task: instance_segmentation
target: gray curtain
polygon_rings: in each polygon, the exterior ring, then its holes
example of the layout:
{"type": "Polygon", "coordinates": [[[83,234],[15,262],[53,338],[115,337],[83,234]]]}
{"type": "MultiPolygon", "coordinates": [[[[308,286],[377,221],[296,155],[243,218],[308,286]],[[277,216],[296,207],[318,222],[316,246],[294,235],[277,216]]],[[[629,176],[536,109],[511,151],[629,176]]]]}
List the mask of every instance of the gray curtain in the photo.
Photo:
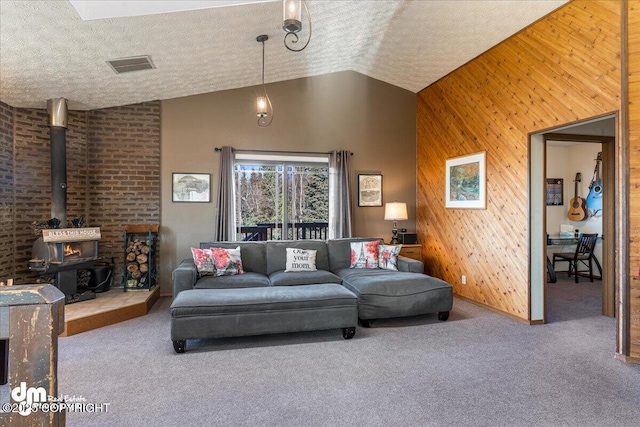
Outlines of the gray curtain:
{"type": "Polygon", "coordinates": [[[337,151],[333,150],[330,154],[329,159],[329,229],[328,238],[339,238],[352,237],[351,183],[351,152],[347,150],[337,151]]]}
{"type": "Polygon", "coordinates": [[[216,235],[215,237],[217,241],[236,241],[236,235],[235,203],[234,176],[235,150],[231,147],[225,146],[221,148],[220,159],[220,168],[218,192],[217,202],[216,235]]]}

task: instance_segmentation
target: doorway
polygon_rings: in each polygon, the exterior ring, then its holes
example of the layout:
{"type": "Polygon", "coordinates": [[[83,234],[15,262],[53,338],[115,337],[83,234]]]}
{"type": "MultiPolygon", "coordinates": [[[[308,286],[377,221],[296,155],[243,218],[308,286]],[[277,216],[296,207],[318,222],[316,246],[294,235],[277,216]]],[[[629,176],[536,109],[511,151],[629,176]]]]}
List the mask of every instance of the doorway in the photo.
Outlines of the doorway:
{"type": "MultiPolygon", "coordinates": [[[[572,230],[583,228],[582,232],[597,232],[602,236],[597,255],[602,267],[602,315],[615,317],[615,276],[614,272],[615,225],[615,166],[617,115],[613,114],[608,116],[556,128],[530,135],[530,293],[531,297],[530,318],[532,323],[544,323],[548,322],[547,313],[548,296],[545,290],[548,280],[547,255],[547,235],[556,232],[572,230]],[[581,221],[570,221],[564,211],[569,208],[568,203],[577,193],[586,198],[593,175],[594,167],[598,153],[602,153],[599,172],[603,182],[603,195],[603,206],[600,212],[589,211],[581,221]],[[547,207],[547,179],[556,178],[555,184],[561,179],[563,206],[547,207]],[[560,176],[561,165],[571,169],[560,176]],[[578,181],[577,171],[581,171],[582,183],[578,181]],[[558,157],[566,157],[559,161],[558,157]]],[[[565,278],[567,272],[559,274],[565,278]]],[[[580,280],[590,282],[587,277],[580,280]]]]}

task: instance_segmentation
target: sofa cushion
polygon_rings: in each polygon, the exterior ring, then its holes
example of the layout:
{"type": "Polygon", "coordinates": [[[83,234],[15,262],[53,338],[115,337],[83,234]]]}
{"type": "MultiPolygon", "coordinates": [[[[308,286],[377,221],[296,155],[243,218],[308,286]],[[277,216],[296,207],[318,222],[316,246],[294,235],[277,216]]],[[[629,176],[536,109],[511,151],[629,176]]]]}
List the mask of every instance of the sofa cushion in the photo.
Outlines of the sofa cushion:
{"type": "Polygon", "coordinates": [[[316,257],[317,251],[309,249],[290,248],[286,248],[286,272],[315,271],[317,270],[316,265],[316,257]]]}
{"type": "Polygon", "coordinates": [[[253,272],[265,275],[267,274],[265,244],[265,242],[200,242],[200,248],[204,249],[208,249],[212,247],[216,247],[229,249],[233,249],[240,246],[244,272],[253,272]]]}
{"type": "Polygon", "coordinates": [[[451,288],[451,285],[439,279],[420,273],[413,273],[379,269],[342,269],[335,272],[336,275],[343,279],[343,285],[349,283],[359,294],[366,295],[382,295],[403,296],[415,294],[439,288],[451,288]]]}
{"type": "Polygon", "coordinates": [[[257,273],[245,272],[245,274],[228,276],[206,276],[199,279],[193,288],[200,289],[216,289],[239,288],[259,287],[270,286],[270,282],[267,276],[257,273]]]}
{"type": "Polygon", "coordinates": [[[330,270],[335,272],[337,270],[344,268],[349,268],[350,264],[350,256],[351,252],[350,243],[352,242],[381,241],[379,238],[344,238],[342,239],[332,239],[327,242],[327,245],[329,257],[330,270]]]}
{"type": "Polygon", "coordinates": [[[330,272],[325,270],[318,270],[314,271],[296,272],[277,271],[268,276],[272,286],[282,286],[301,285],[327,283],[335,283],[339,284],[342,282],[341,278],[330,272]]]}
{"type": "Polygon", "coordinates": [[[316,268],[319,270],[329,270],[329,266],[326,241],[321,240],[300,240],[296,241],[267,241],[266,246],[267,275],[277,271],[286,270],[286,248],[310,249],[316,250],[316,268]]]}
{"type": "MultiPolygon", "coordinates": [[[[281,288],[274,287],[246,289],[241,291],[228,289],[221,289],[215,292],[205,292],[201,294],[193,291],[182,292],[173,302],[170,309],[172,318],[207,315],[216,315],[229,313],[234,314],[264,312],[273,312],[283,310],[298,310],[307,309],[312,310],[325,307],[330,308],[345,306],[356,307],[357,301],[353,293],[339,285],[333,284],[318,284],[318,285],[281,288]]],[[[311,310],[308,314],[311,322],[312,314],[311,310]]]]}

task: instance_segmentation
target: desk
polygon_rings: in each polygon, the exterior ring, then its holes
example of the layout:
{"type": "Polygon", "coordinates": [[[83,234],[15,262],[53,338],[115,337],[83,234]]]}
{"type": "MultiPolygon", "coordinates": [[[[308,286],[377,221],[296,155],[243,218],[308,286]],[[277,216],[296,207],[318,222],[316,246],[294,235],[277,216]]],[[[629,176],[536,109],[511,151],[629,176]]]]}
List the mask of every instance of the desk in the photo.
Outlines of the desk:
{"type": "MultiPolygon", "coordinates": [[[[571,236],[547,235],[547,246],[555,246],[576,245],[578,241],[578,238],[571,236]]],[[[556,273],[552,262],[547,255],[547,263],[548,283],[555,283],[557,280],[556,273]]],[[[600,279],[602,276],[602,268],[598,260],[594,255],[593,259],[600,273],[600,279]]],[[[584,274],[578,273],[582,276],[584,274]]],[[[599,277],[594,276],[595,279],[599,277]]],[[[599,236],[598,239],[602,239],[599,236]]]]}

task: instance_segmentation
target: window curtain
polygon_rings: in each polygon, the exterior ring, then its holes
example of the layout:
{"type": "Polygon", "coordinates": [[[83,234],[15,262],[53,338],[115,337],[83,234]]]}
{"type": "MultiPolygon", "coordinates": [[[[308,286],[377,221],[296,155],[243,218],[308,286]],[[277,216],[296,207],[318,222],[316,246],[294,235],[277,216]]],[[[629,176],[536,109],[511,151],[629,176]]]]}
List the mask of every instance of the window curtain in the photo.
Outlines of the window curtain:
{"type": "Polygon", "coordinates": [[[234,176],[235,150],[231,147],[225,146],[221,148],[220,158],[219,181],[217,202],[216,237],[216,241],[236,241],[236,235],[235,203],[234,176]]]}
{"type": "Polygon", "coordinates": [[[337,151],[333,150],[330,154],[329,159],[329,229],[328,238],[341,238],[352,237],[351,187],[351,152],[347,150],[337,151]]]}

